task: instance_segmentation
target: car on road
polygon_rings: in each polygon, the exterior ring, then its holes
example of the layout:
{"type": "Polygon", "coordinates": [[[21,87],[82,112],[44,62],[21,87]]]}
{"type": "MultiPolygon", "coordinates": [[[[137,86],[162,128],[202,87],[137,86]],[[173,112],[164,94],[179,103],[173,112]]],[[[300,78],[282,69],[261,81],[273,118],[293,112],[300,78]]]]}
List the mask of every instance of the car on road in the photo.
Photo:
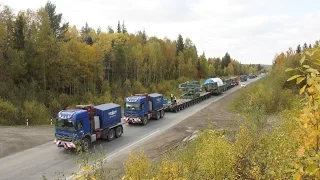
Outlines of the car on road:
{"type": "Polygon", "coordinates": [[[246,84],[245,83],[241,83],[241,88],[244,87],[246,87],[246,84]]]}

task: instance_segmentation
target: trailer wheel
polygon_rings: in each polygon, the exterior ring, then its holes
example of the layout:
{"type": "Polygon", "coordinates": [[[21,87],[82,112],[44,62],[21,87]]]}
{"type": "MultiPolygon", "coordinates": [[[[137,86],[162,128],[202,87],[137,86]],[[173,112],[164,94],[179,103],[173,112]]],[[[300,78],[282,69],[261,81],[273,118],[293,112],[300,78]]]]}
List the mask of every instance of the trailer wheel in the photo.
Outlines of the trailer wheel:
{"type": "Polygon", "coordinates": [[[89,148],[90,150],[91,146],[91,140],[87,137],[88,138],[84,138],[82,144],[82,150],[83,152],[87,152],[89,148]]]}
{"type": "Polygon", "coordinates": [[[108,141],[112,141],[115,137],[115,130],[114,129],[110,129],[108,132],[108,138],[107,136],[108,141]]]}
{"type": "Polygon", "coordinates": [[[160,118],[163,118],[165,114],[165,112],[166,111],[162,110],[160,112],[160,118]]]}
{"type": "Polygon", "coordinates": [[[122,126],[118,126],[117,128],[116,126],[116,133],[115,134],[116,138],[122,137],[121,136],[123,132],[123,130],[122,126]]]}
{"type": "Polygon", "coordinates": [[[159,111],[157,111],[156,114],[156,120],[159,120],[161,116],[159,111]]]}
{"type": "Polygon", "coordinates": [[[148,123],[148,119],[147,116],[144,116],[142,120],[142,124],[143,126],[147,124],[148,123]]]}

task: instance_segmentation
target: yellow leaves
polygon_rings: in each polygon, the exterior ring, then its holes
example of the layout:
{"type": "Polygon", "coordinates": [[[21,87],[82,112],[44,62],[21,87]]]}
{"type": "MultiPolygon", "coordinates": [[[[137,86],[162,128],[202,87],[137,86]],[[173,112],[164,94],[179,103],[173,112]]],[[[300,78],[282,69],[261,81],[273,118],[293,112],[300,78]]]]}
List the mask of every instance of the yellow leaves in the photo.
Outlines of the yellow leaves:
{"type": "Polygon", "coordinates": [[[302,94],[305,90],[307,85],[305,85],[299,90],[299,94],[302,94]]]}
{"type": "Polygon", "coordinates": [[[300,83],[307,78],[304,77],[298,77],[296,81],[296,84],[300,84],[300,83]]]}
{"type": "Polygon", "coordinates": [[[298,150],[296,154],[297,154],[298,157],[302,157],[304,154],[305,150],[303,146],[301,146],[298,150]]]}
{"type": "Polygon", "coordinates": [[[312,175],[316,173],[319,169],[317,164],[311,164],[307,167],[306,172],[312,175]]]}
{"type": "Polygon", "coordinates": [[[296,172],[293,177],[293,180],[301,180],[301,174],[298,172],[296,172]]]}

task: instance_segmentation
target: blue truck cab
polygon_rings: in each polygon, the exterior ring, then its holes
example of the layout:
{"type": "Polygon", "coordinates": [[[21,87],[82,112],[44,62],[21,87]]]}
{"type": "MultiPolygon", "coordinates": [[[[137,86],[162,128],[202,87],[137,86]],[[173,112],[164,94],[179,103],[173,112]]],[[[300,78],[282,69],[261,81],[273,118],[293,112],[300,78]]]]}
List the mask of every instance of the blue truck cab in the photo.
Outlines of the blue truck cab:
{"type": "Polygon", "coordinates": [[[157,120],[164,117],[165,114],[163,102],[163,94],[153,93],[151,94],[137,94],[133,96],[128,97],[125,99],[124,110],[124,120],[130,124],[136,123],[140,123],[144,125],[146,125],[148,121],[148,120],[152,118],[157,120]]]}
{"type": "Polygon", "coordinates": [[[123,132],[123,129],[121,121],[121,106],[113,103],[109,103],[96,106],[88,105],[80,105],[73,109],[69,109],[60,111],[56,117],[55,136],[54,143],[59,147],[63,147],[67,149],[73,149],[80,145],[84,148],[90,148],[92,143],[98,139],[102,138],[110,141],[115,138],[120,137],[123,132]]]}

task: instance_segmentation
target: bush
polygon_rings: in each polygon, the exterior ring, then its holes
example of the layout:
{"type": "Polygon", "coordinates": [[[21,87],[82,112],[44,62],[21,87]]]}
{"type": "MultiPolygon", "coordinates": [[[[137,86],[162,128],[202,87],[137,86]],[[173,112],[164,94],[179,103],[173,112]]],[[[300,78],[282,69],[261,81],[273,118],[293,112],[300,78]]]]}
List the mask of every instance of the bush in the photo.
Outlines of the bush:
{"type": "Polygon", "coordinates": [[[141,151],[136,154],[131,153],[128,161],[124,163],[126,164],[124,165],[125,169],[125,177],[122,179],[139,180],[146,180],[151,178],[150,174],[151,172],[151,163],[148,157],[141,151]]]}
{"type": "Polygon", "coordinates": [[[39,103],[35,101],[26,101],[24,104],[24,108],[22,112],[22,120],[24,121],[28,119],[30,125],[34,125],[49,124],[50,122],[50,116],[48,110],[44,105],[39,103]]]}
{"type": "Polygon", "coordinates": [[[19,113],[18,109],[11,103],[12,102],[6,101],[0,98],[0,124],[5,125],[16,125],[24,123],[17,117],[19,117],[19,113]]]}

